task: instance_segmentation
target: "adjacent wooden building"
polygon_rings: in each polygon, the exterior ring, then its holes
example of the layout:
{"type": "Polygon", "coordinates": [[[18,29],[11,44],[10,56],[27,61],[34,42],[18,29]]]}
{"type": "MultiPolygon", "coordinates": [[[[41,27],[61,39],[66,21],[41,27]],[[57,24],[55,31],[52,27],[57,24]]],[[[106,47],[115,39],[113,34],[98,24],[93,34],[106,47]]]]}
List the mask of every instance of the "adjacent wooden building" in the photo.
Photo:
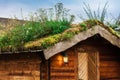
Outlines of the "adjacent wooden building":
{"type": "Polygon", "coordinates": [[[62,41],[56,44],[55,45],[43,50],[38,50],[14,52],[10,53],[11,52],[1,52],[0,57],[0,80],[120,80],[120,37],[117,36],[105,28],[98,25],[96,25],[96,26],[80,33],[76,35],[72,38],[68,40],[62,41]]]}

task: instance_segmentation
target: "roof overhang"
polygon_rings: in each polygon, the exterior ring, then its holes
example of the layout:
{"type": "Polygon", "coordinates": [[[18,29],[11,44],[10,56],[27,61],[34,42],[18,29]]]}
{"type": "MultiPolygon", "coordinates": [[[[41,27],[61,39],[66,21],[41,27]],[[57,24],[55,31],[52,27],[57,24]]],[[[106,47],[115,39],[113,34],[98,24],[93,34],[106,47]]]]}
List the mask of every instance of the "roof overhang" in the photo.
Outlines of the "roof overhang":
{"type": "Polygon", "coordinates": [[[109,31],[99,25],[98,25],[94,26],[94,27],[80,33],[76,35],[72,38],[68,40],[59,42],[60,43],[55,44],[55,45],[44,50],[43,51],[46,59],[48,59],[56,54],[66,50],[70,48],[80,42],[87,39],[88,38],[93,36],[97,34],[98,34],[102,37],[109,41],[112,45],[118,46],[120,49],[120,38],[114,35],[109,31]]]}

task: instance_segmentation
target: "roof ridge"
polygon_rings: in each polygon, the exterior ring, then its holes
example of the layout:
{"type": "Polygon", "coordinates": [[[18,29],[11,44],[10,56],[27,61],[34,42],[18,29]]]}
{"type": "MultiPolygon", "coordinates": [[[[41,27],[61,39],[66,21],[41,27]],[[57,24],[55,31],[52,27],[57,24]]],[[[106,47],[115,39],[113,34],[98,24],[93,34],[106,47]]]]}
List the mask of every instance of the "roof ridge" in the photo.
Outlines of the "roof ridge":
{"type": "Polygon", "coordinates": [[[102,37],[106,39],[112,44],[118,46],[120,49],[120,43],[117,42],[120,42],[120,38],[117,37],[111,33],[103,27],[99,26],[101,25],[97,25],[95,26],[94,27],[80,33],[76,35],[72,38],[66,41],[62,41],[58,43],[53,46],[50,47],[46,49],[44,49],[44,54],[46,59],[48,59],[54,55],[60,52],[64,51],[69,48],[75,45],[81,41],[82,41],[96,34],[100,34],[101,36],[102,37]]]}

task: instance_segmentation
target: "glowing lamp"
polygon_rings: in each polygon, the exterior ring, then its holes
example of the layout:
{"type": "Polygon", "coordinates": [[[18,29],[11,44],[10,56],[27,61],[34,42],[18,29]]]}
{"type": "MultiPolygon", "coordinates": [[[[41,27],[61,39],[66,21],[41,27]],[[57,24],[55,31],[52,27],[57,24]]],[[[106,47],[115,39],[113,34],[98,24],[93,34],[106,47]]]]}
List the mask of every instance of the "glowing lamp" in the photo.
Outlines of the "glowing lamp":
{"type": "Polygon", "coordinates": [[[68,57],[67,53],[63,52],[63,61],[64,63],[68,63],[68,57]]]}

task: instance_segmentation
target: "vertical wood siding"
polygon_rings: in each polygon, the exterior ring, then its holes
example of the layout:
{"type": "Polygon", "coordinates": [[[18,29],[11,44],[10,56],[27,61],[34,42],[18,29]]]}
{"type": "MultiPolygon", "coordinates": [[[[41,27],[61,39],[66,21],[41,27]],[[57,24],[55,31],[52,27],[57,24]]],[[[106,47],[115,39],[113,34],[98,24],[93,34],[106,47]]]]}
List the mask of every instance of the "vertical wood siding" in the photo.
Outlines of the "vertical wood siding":
{"type": "Polygon", "coordinates": [[[99,53],[98,52],[94,52],[92,53],[88,53],[88,76],[89,76],[88,80],[99,80],[99,67],[98,69],[99,65],[99,53]]]}
{"type": "Polygon", "coordinates": [[[97,50],[90,46],[85,45],[83,46],[84,45],[81,46],[77,45],[80,47],[77,47],[78,59],[78,76],[80,80],[99,80],[99,68],[98,70],[99,62],[99,52],[98,54],[97,50]]]}
{"type": "Polygon", "coordinates": [[[88,54],[86,53],[78,53],[78,74],[79,80],[88,80],[88,54]]]}
{"type": "Polygon", "coordinates": [[[40,79],[43,80],[48,80],[48,61],[44,62],[42,62],[41,65],[40,73],[41,71],[40,79]]]}
{"type": "MultiPolygon", "coordinates": [[[[83,41],[78,44],[77,43],[78,47],[83,47],[78,45],[84,45],[91,46],[91,48],[96,49],[99,53],[99,63],[101,63],[97,65],[99,66],[98,68],[100,71],[101,72],[97,74],[100,75],[100,79],[97,80],[120,80],[120,48],[117,48],[119,47],[113,45],[103,38],[98,35],[96,36],[94,38],[94,36],[85,40],[86,41],[83,41]]],[[[88,47],[84,47],[85,49],[88,47]]],[[[91,63],[89,62],[89,64],[93,64],[91,63]]],[[[89,53],[89,50],[85,50],[88,51],[89,53]]],[[[94,67],[93,70],[95,70],[94,67]]],[[[84,51],[83,49],[82,51],[84,51]]],[[[90,61],[89,59],[88,61],[90,61]]],[[[99,79],[99,76],[98,77],[99,79]]]]}

